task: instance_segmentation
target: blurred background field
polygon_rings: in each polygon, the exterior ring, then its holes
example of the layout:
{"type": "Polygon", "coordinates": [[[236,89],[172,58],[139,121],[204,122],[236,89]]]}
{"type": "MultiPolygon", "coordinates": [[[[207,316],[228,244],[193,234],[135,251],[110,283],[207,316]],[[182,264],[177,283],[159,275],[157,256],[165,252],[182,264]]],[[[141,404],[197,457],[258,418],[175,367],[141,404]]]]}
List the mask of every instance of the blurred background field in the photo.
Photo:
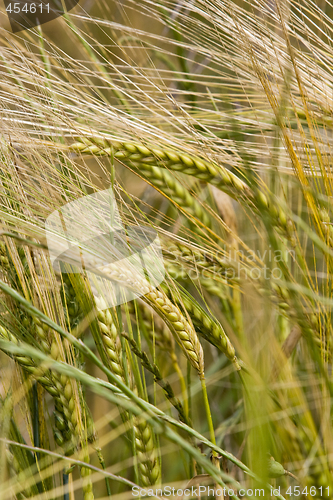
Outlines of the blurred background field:
{"type": "MultiPolygon", "coordinates": [[[[332,242],[332,11],[332,2],[197,0],[84,1],[60,19],[13,35],[3,8],[0,19],[1,115],[0,152],[1,376],[0,449],[1,499],[72,499],[131,498],[133,485],[155,491],[169,485],[179,488],[209,482],[220,498],[254,498],[244,490],[262,489],[264,498],[330,498],[332,494],[332,242]],[[45,219],[66,204],[105,189],[113,190],[123,222],[129,228],[140,225],[158,232],[167,275],[156,291],[121,262],[104,266],[101,272],[115,283],[142,290],[142,298],[106,309],[84,274],[58,273],[52,266],[47,247],[45,219]],[[234,494],[219,495],[218,488],[226,485],[234,494]],[[273,496],[271,487],[281,489],[273,496]]],[[[91,221],[82,217],[82,233],[91,221]]]]}

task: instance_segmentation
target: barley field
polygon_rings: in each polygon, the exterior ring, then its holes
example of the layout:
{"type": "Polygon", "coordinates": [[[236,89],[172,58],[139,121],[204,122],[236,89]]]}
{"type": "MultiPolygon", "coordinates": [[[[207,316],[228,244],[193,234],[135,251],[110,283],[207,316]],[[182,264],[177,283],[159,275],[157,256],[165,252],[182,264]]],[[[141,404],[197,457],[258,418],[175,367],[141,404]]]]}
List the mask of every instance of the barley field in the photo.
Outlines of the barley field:
{"type": "Polygon", "coordinates": [[[331,150],[333,138],[333,4],[328,0],[82,0],[60,18],[13,34],[4,5],[0,5],[0,108],[0,500],[128,500],[135,498],[297,499],[333,499],[332,369],[333,173],[331,150]]]}

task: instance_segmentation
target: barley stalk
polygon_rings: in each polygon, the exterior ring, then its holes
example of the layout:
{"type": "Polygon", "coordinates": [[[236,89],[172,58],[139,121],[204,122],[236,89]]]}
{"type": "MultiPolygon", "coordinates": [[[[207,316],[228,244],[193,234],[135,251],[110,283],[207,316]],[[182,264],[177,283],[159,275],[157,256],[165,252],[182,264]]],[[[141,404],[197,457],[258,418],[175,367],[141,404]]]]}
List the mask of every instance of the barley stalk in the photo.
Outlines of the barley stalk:
{"type": "MultiPolygon", "coordinates": [[[[54,397],[57,398],[58,392],[52,377],[50,370],[38,367],[32,359],[26,356],[16,355],[11,355],[15,360],[19,364],[27,371],[54,397]]],[[[4,326],[0,326],[0,337],[11,342],[16,345],[20,344],[19,340],[6,328],[4,326]]]]}
{"type": "MultiPolygon", "coordinates": [[[[65,383],[58,374],[52,374],[49,370],[45,373],[41,373],[41,369],[36,366],[33,360],[27,357],[15,356],[16,361],[27,371],[54,397],[55,403],[55,413],[54,411],[55,423],[54,438],[58,445],[63,447],[72,439],[74,444],[79,438],[76,425],[74,423],[74,408],[75,404],[69,395],[71,381],[68,379],[65,383]]],[[[56,358],[54,353],[60,350],[56,349],[55,338],[51,339],[50,328],[35,316],[28,315],[23,311],[22,325],[34,333],[43,352],[47,354],[50,353],[53,358],[59,360],[59,354],[56,358]]],[[[18,282],[17,273],[13,262],[8,267],[8,272],[13,280],[18,282]]],[[[18,254],[23,266],[26,267],[28,264],[23,249],[19,249],[18,254]]],[[[9,339],[13,342],[18,343],[17,338],[4,329],[2,335],[9,339]]],[[[3,254],[6,250],[6,246],[2,245],[0,251],[3,254]]],[[[71,452],[72,448],[68,448],[67,453],[71,452]]]]}
{"type": "Polygon", "coordinates": [[[165,293],[153,288],[148,281],[137,274],[134,275],[132,270],[127,269],[114,264],[108,264],[101,267],[99,262],[92,256],[89,263],[95,268],[99,267],[101,274],[111,280],[119,283],[123,286],[132,290],[140,290],[142,297],[163,319],[170,329],[185,355],[197,371],[200,377],[204,377],[204,369],[203,350],[192,325],[185,318],[177,306],[172,303],[165,293]]]}
{"type": "Polygon", "coordinates": [[[130,343],[131,349],[134,353],[141,361],[142,365],[150,372],[154,375],[155,382],[159,384],[162,388],[167,398],[170,402],[176,409],[179,415],[179,419],[187,425],[191,426],[191,423],[188,419],[186,412],[183,407],[180,401],[176,398],[174,393],[169,383],[164,381],[158,366],[157,367],[156,363],[152,364],[149,360],[148,356],[145,352],[140,350],[135,340],[129,337],[127,334],[123,333],[124,338],[130,343]]]}
{"type": "MultiPolygon", "coordinates": [[[[161,238],[163,245],[163,254],[166,259],[170,259],[175,268],[174,272],[179,274],[177,265],[185,266],[190,269],[194,269],[201,273],[203,277],[200,276],[200,283],[209,291],[222,299],[223,297],[223,288],[233,283],[237,284],[239,281],[239,277],[233,273],[237,271],[237,263],[221,255],[213,254],[203,249],[191,248],[182,242],[174,241],[168,244],[168,240],[161,238]],[[218,275],[218,280],[215,279],[218,275]]],[[[256,290],[260,295],[268,298],[281,309],[282,313],[287,314],[294,314],[290,304],[290,294],[286,286],[281,283],[276,283],[273,279],[252,280],[247,268],[244,266],[242,275],[247,279],[251,280],[256,290]]],[[[185,278],[186,274],[185,270],[181,276],[185,278]]]]}
{"type": "MultiPolygon", "coordinates": [[[[81,406],[78,393],[79,391],[78,383],[63,375],[55,377],[55,384],[58,391],[59,397],[68,426],[75,444],[79,443],[81,448],[80,453],[81,460],[87,463],[90,461],[86,441],[86,436],[88,429],[84,433],[84,420],[82,414],[83,410],[81,406]]],[[[84,495],[84,500],[94,500],[93,488],[91,478],[91,470],[83,467],[81,470],[81,475],[83,483],[82,487],[84,495]]],[[[50,356],[57,361],[63,361],[65,358],[63,351],[63,346],[62,341],[57,334],[54,334],[51,345],[50,356]]]]}
{"type": "Polygon", "coordinates": [[[72,329],[76,327],[79,321],[82,311],[79,302],[76,297],[76,293],[73,286],[67,273],[62,273],[63,289],[63,295],[64,309],[65,315],[68,319],[70,328],[72,329]]]}
{"type": "Polygon", "coordinates": [[[189,314],[193,323],[203,338],[218,348],[222,352],[234,363],[237,370],[240,369],[235,352],[235,350],[230,340],[226,334],[221,324],[219,323],[206,313],[197,302],[184,291],[178,290],[172,294],[170,290],[164,284],[163,289],[170,297],[172,295],[173,300],[189,314]]]}
{"type": "MultiPolygon", "coordinates": [[[[174,370],[178,374],[184,402],[185,414],[188,415],[188,404],[186,392],[186,385],[184,376],[179,365],[175,349],[175,342],[170,330],[160,316],[143,302],[137,302],[139,313],[139,318],[147,332],[151,342],[161,350],[166,351],[171,360],[174,370]]],[[[134,307],[131,311],[131,303],[127,304],[130,310],[132,315],[134,315],[134,307]]]]}
{"type": "MultiPolygon", "coordinates": [[[[159,461],[156,452],[156,445],[152,428],[145,420],[138,417],[132,417],[135,440],[135,446],[137,451],[138,463],[141,479],[143,486],[153,485],[159,482],[161,473],[159,461]]],[[[114,373],[126,384],[126,381],[121,353],[121,345],[117,329],[112,317],[111,311],[105,308],[105,300],[101,297],[95,297],[95,301],[97,310],[97,319],[101,333],[103,342],[110,365],[110,369],[114,373]]]]}
{"type": "Polygon", "coordinates": [[[127,164],[135,169],[145,168],[144,165],[157,165],[165,168],[171,171],[177,171],[197,178],[213,185],[225,192],[237,200],[243,200],[246,205],[250,204],[256,208],[259,212],[265,211],[274,222],[276,226],[280,227],[284,232],[288,231],[288,222],[287,217],[282,208],[279,206],[258,188],[253,189],[233,173],[222,166],[206,160],[177,152],[167,148],[150,148],[142,144],[131,142],[111,142],[84,138],[80,138],[80,142],[72,143],[68,149],[83,154],[87,154],[105,156],[112,156],[118,160],[127,164]]]}
{"type": "MultiPolygon", "coordinates": [[[[175,344],[174,339],[165,323],[157,313],[153,312],[145,303],[141,302],[137,302],[137,306],[140,314],[139,318],[144,325],[150,337],[150,340],[156,344],[159,348],[168,352],[172,358],[175,354],[175,344]]],[[[136,322],[134,306],[133,308],[132,303],[128,303],[127,306],[129,309],[131,314],[134,318],[136,322]]]]}
{"type": "Polygon", "coordinates": [[[121,355],[121,345],[117,329],[112,317],[110,310],[105,308],[105,301],[100,297],[95,297],[95,301],[97,310],[97,319],[102,337],[102,341],[105,348],[112,372],[116,374],[121,380],[125,381],[125,375],[121,355]]]}
{"type": "Polygon", "coordinates": [[[159,188],[171,201],[185,210],[199,220],[206,227],[211,227],[211,222],[210,218],[203,207],[200,204],[176,178],[166,170],[150,164],[147,163],[140,165],[140,169],[136,168],[137,171],[153,184],[153,186],[159,188]]]}
{"type": "MultiPolygon", "coordinates": [[[[26,356],[14,355],[9,355],[26,371],[54,398],[55,404],[55,412],[54,410],[55,424],[54,436],[56,443],[63,448],[71,438],[73,428],[69,429],[70,423],[66,417],[64,411],[63,400],[56,385],[55,379],[58,375],[52,374],[50,370],[37,366],[35,362],[30,358],[26,356]]],[[[20,344],[19,340],[5,327],[1,326],[0,329],[0,334],[1,338],[8,340],[16,345],[20,344]]],[[[70,454],[71,448],[65,451],[70,454]]]]}

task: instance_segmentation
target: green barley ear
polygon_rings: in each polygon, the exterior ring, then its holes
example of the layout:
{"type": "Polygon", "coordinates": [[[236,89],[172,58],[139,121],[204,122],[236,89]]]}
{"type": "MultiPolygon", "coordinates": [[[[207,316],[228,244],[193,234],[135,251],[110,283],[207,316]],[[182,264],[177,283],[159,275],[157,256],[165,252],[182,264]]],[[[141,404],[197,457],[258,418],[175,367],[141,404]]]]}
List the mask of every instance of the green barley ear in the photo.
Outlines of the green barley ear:
{"type": "MultiPolygon", "coordinates": [[[[89,463],[90,461],[87,447],[88,429],[84,427],[87,421],[84,414],[86,409],[81,405],[82,397],[80,394],[82,389],[76,381],[72,380],[64,375],[59,375],[54,378],[59,400],[69,429],[74,446],[79,446],[79,455],[84,462],[89,463]]],[[[94,500],[92,480],[91,482],[91,470],[82,466],[81,474],[83,485],[84,500],[94,500]]],[[[54,332],[51,347],[50,354],[53,359],[60,361],[66,359],[64,354],[62,341],[59,335],[54,332]]]]}
{"type": "Polygon", "coordinates": [[[99,298],[95,297],[95,301],[97,310],[97,319],[101,334],[102,340],[111,371],[117,375],[120,379],[125,380],[125,374],[122,361],[121,346],[117,328],[112,317],[110,310],[105,308],[105,301],[100,296],[99,298]]]}
{"type": "MultiPolygon", "coordinates": [[[[149,423],[146,422],[144,418],[136,417],[131,417],[126,412],[121,415],[125,421],[133,426],[134,442],[134,449],[136,450],[141,481],[143,486],[155,485],[159,483],[161,478],[161,467],[156,448],[157,448],[156,439],[149,423]]],[[[128,379],[125,372],[118,329],[110,311],[106,306],[105,300],[101,297],[95,297],[95,302],[97,310],[97,319],[106,353],[110,370],[119,377],[122,382],[127,383],[128,379]]],[[[128,434],[131,435],[130,429],[128,434]]]]}
{"type": "Polygon", "coordinates": [[[80,320],[82,316],[82,311],[81,306],[76,296],[75,290],[67,273],[63,273],[61,277],[62,281],[62,297],[64,308],[64,314],[67,319],[70,329],[74,328],[78,325],[80,320]]]}
{"type": "Polygon", "coordinates": [[[161,317],[169,327],[181,349],[193,366],[197,371],[200,378],[204,376],[204,360],[203,351],[194,328],[185,318],[177,306],[172,303],[164,292],[156,290],[152,290],[143,297],[161,317]]]}
{"type": "MultiPolygon", "coordinates": [[[[56,409],[55,418],[56,427],[55,436],[56,442],[66,448],[67,452],[71,451],[71,445],[66,442],[69,436],[74,447],[80,446],[80,453],[86,462],[89,462],[89,456],[85,442],[87,434],[92,431],[85,428],[85,423],[82,417],[85,409],[80,398],[81,387],[77,382],[63,375],[51,374],[39,374],[40,370],[34,366],[28,358],[22,357],[15,357],[19,363],[24,365],[25,369],[34,375],[39,383],[43,385],[48,392],[54,397],[56,409]],[[64,416],[64,426],[60,418],[64,416]]],[[[62,340],[60,336],[46,325],[41,322],[39,318],[32,316],[31,326],[33,326],[35,334],[42,349],[54,359],[58,361],[67,361],[69,358],[72,363],[74,357],[70,345],[62,340]]],[[[21,270],[18,264],[22,261],[24,265],[29,266],[27,261],[25,265],[25,258],[24,253],[18,252],[19,257],[17,266],[12,272],[12,280],[28,285],[26,287],[22,286],[22,290],[27,289],[31,284],[32,278],[36,279],[34,271],[30,263],[31,274],[29,273],[28,278],[25,276],[19,280],[15,280],[16,275],[19,279],[21,275],[21,270]]],[[[92,500],[93,496],[90,470],[83,468],[81,471],[83,475],[83,488],[85,500],[92,500]]],[[[37,292],[35,297],[32,297],[34,301],[39,302],[37,292]]],[[[43,282],[43,278],[40,278],[39,287],[43,282]]],[[[15,265],[15,254],[13,253],[13,262],[15,265]]],[[[13,336],[6,332],[13,341],[13,336]]]]}
{"type": "Polygon", "coordinates": [[[206,340],[215,346],[229,358],[234,363],[237,370],[240,369],[235,352],[235,350],[230,340],[226,334],[221,324],[216,321],[208,314],[204,310],[194,298],[178,285],[178,289],[173,294],[167,286],[163,286],[164,291],[170,296],[172,296],[173,300],[188,313],[194,325],[197,329],[200,335],[206,340]]]}
{"type": "Polygon", "coordinates": [[[164,292],[153,288],[145,279],[139,276],[134,276],[132,272],[125,267],[120,267],[114,264],[110,264],[99,268],[102,275],[127,287],[133,290],[137,290],[139,285],[143,300],[148,303],[167,324],[183,352],[197,371],[200,377],[203,377],[204,371],[204,360],[203,351],[194,329],[190,323],[183,315],[177,306],[171,302],[164,292]]]}
{"type": "Polygon", "coordinates": [[[273,223],[289,236],[290,230],[290,224],[287,216],[282,208],[276,208],[276,201],[269,196],[269,192],[265,193],[259,188],[252,188],[239,177],[224,167],[205,160],[165,148],[148,147],[134,142],[112,142],[111,146],[108,145],[108,141],[98,141],[87,138],[80,138],[82,142],[78,142],[70,145],[69,150],[75,151],[81,154],[89,154],[105,156],[111,156],[135,169],[139,169],[143,165],[150,164],[155,164],[162,167],[189,175],[210,183],[228,194],[237,200],[241,201],[248,206],[253,206],[258,212],[265,211],[273,223]]]}
{"type": "Polygon", "coordinates": [[[202,235],[205,234],[205,230],[199,228],[201,226],[192,221],[193,217],[198,220],[202,227],[207,228],[211,228],[211,219],[205,209],[185,187],[174,176],[166,170],[148,163],[145,163],[139,166],[142,168],[136,168],[136,171],[151,183],[154,187],[158,189],[173,203],[184,212],[189,215],[189,220],[195,231],[202,235]]]}
{"type": "Polygon", "coordinates": [[[156,345],[159,349],[169,352],[171,356],[173,356],[175,347],[175,341],[170,331],[160,316],[153,312],[151,308],[142,301],[136,301],[134,306],[134,300],[125,305],[130,313],[134,324],[135,323],[139,322],[140,327],[144,326],[150,342],[156,345]]]}

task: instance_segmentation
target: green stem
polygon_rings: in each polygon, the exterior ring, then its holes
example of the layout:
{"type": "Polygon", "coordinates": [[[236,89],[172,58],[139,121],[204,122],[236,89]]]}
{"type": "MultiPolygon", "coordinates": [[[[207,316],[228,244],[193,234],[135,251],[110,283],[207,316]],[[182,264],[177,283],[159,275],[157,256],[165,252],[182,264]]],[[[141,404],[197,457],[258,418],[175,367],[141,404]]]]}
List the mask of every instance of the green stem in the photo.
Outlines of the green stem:
{"type": "Polygon", "coordinates": [[[191,364],[188,360],[187,362],[187,377],[186,381],[187,385],[187,403],[188,413],[188,417],[192,422],[192,397],[191,374],[191,364]]]}
{"type": "MultiPolygon", "coordinates": [[[[106,467],[104,459],[101,448],[96,448],[96,452],[100,463],[104,471],[105,469],[106,471],[106,467]]],[[[105,477],[105,481],[107,492],[107,494],[111,499],[112,495],[109,477],[105,477]]]]}
{"type": "MultiPolygon", "coordinates": [[[[34,444],[38,449],[40,446],[40,437],[39,414],[39,407],[38,396],[37,383],[34,383],[32,387],[32,400],[33,432],[33,436],[34,444]]],[[[35,456],[36,464],[39,469],[39,464],[40,456],[38,451],[35,456]]],[[[39,493],[43,492],[42,484],[39,482],[37,482],[37,486],[39,493]]]]}
{"type": "Polygon", "coordinates": [[[64,472],[63,475],[63,485],[64,491],[63,500],[68,500],[70,499],[69,494],[69,490],[68,486],[69,480],[69,476],[68,474],[64,472]]]}
{"type": "Polygon", "coordinates": [[[176,356],[174,356],[173,362],[173,366],[179,378],[180,383],[183,402],[184,407],[184,411],[187,418],[190,419],[189,412],[189,404],[190,402],[188,397],[187,396],[187,389],[185,380],[182,372],[179,366],[176,356]]]}
{"type": "MultiPolygon", "coordinates": [[[[216,445],[215,433],[211,412],[208,397],[206,384],[204,376],[202,376],[201,379],[201,384],[206,414],[209,429],[210,437],[211,442],[215,445],[216,445]]],[[[218,456],[217,452],[213,450],[212,453],[214,458],[218,456]]]]}

